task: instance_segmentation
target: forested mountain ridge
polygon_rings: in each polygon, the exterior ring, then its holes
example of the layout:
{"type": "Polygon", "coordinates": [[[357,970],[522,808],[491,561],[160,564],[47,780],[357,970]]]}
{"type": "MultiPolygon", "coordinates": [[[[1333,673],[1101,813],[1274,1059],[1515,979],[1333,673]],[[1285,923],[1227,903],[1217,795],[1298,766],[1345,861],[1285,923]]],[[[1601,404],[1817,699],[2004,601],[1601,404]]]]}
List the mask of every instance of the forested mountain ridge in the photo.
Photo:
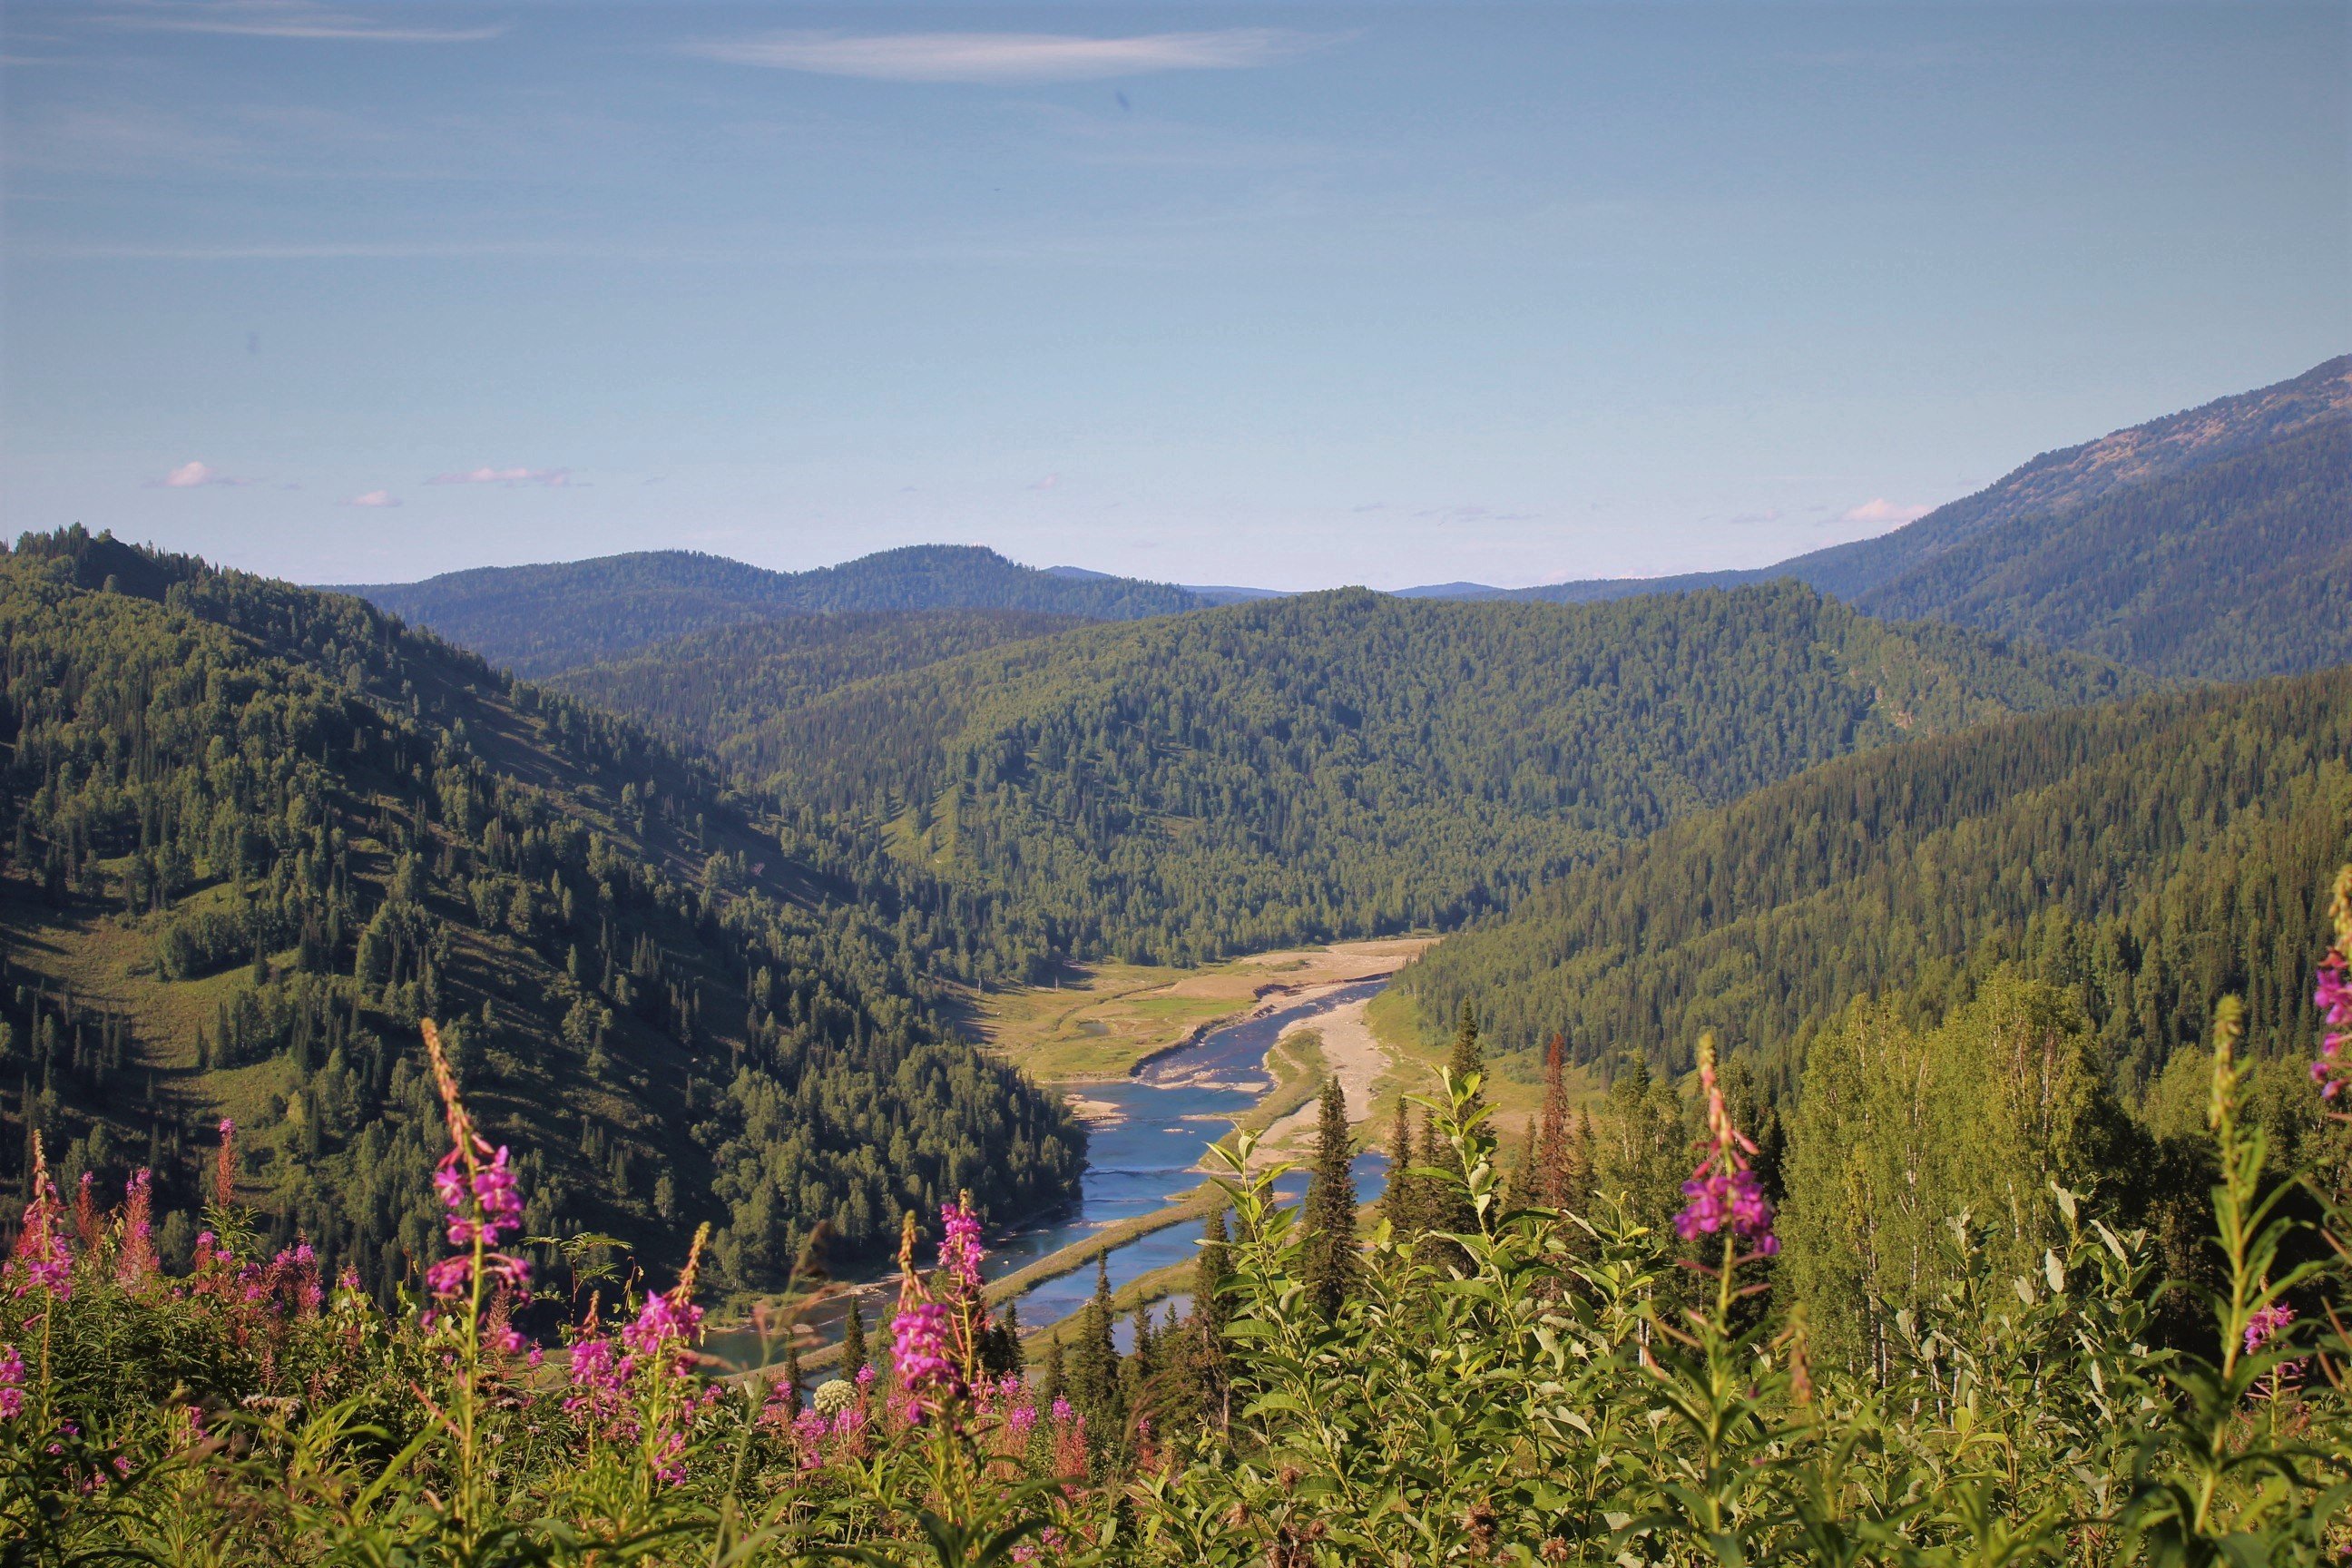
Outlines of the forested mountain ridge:
{"type": "Polygon", "coordinates": [[[2342,542],[2352,535],[2352,473],[2344,453],[2352,421],[2352,356],[2338,356],[2295,378],[2039,456],[1986,488],[1885,535],[1816,551],[1766,567],[1641,579],[1587,580],[1507,591],[1454,584],[1455,596],[1580,604],[1793,577],[1879,615],[1952,620],[2111,657],[2166,674],[2230,679],[2308,668],[2342,657],[2341,596],[2316,579],[2341,583],[2342,542]],[[2167,597],[2192,585],[2198,608],[2174,616],[2162,607],[2167,597]],[[2295,552],[2291,567],[2275,559],[2283,538],[2295,552]]]}
{"type": "Polygon", "coordinates": [[[2297,671],[2352,660],[2352,423],[2334,421],[2166,479],[2124,487],[2077,510],[2025,515],[1973,534],[1902,576],[1862,594],[1856,603],[1870,613],[1895,618],[1934,617],[2049,646],[2078,648],[2168,678],[2240,679],[2297,671]]]}
{"type": "Polygon", "coordinates": [[[1526,1051],[1558,1031],[1578,1060],[1613,1063],[1631,1054],[1679,1071],[1700,1032],[1710,1028],[1790,1081],[1807,1040],[1859,996],[1883,994],[1932,1024],[2004,963],[2061,984],[2075,996],[2123,1083],[2144,1085],[2177,1047],[2203,1038],[2221,995],[2245,998],[2258,1050],[2306,1050],[2315,1031],[2306,955],[2324,943],[2326,889],[2352,837],[2352,667],[2304,676],[2164,693],[2089,709],[2038,714],[1829,763],[1663,832],[1559,879],[1509,914],[1439,943],[1399,979],[1433,1037],[1466,997],[1480,1006],[1497,1048],[1526,1051]]]}
{"type": "Polygon", "coordinates": [[[119,1181],[148,1163],[184,1245],[215,1117],[233,1114],[247,1195],[383,1291],[431,1252],[439,1207],[425,1180],[442,1138],[415,1025],[438,1017],[488,1129],[530,1172],[534,1231],[588,1227],[674,1245],[697,1218],[719,1226],[714,1260],[739,1282],[769,1282],[820,1223],[853,1248],[887,1237],[902,1210],[969,1187],[1003,1213],[1061,1197],[1076,1177],[1084,1137],[1057,1102],[951,1037],[941,1017],[942,981],[983,978],[961,943],[985,914],[922,880],[851,887],[824,839],[744,812],[710,777],[633,725],[510,678],[362,604],[70,531],[25,538],[0,560],[5,693],[0,710],[0,900],[7,928],[0,1085],[10,1178],[38,1127],[58,1169],[119,1181]]]}
{"type": "MultiPolygon", "coordinates": [[[[905,859],[1038,916],[1069,951],[1174,963],[1292,942],[1457,924],[1621,842],[1845,752],[1961,727],[1992,714],[2091,700],[2132,688],[2134,677],[2095,661],[2021,651],[1948,626],[1885,626],[1801,586],[1788,584],[1588,607],[1408,601],[1356,590],[1302,595],[1128,625],[1092,626],[851,684],[806,703],[709,738],[728,766],[831,820],[888,841],[905,859]]],[[[637,711],[715,712],[689,668],[667,686],[654,665],[604,690],[637,711]]]]}
{"type": "Polygon", "coordinates": [[[920,545],[893,550],[803,573],[778,573],[713,555],[681,551],[645,552],[576,562],[455,572],[412,584],[349,586],[329,590],[354,595],[523,675],[541,676],[604,659],[674,637],[773,616],[853,611],[995,609],[1119,621],[1199,608],[1205,602],[1176,586],[1096,574],[1074,575],[1021,566],[982,546],[920,545]]]}
{"type": "Polygon", "coordinates": [[[560,673],[550,683],[609,710],[628,713],[673,741],[711,750],[780,714],[861,680],[918,669],[990,647],[1051,636],[1088,623],[1076,617],[1009,610],[944,610],[803,614],[737,624],[652,645],[618,658],[560,673]]]}

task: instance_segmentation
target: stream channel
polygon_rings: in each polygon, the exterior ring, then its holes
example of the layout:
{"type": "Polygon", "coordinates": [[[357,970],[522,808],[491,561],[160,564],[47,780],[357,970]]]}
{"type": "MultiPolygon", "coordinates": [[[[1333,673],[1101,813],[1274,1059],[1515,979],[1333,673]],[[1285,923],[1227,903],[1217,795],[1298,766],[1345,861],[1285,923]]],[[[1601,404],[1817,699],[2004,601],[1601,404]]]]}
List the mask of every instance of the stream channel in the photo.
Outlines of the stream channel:
{"type": "MultiPolygon", "coordinates": [[[[1154,1057],[1126,1079],[1058,1086],[1111,1109],[1089,1122],[1088,1161],[1075,1204],[988,1237],[988,1276],[999,1279],[1113,1225],[1159,1211],[1208,1178],[1200,1165],[1207,1150],[1274,1087],[1265,1058],[1282,1035],[1339,1007],[1377,995],[1389,982],[1382,977],[1345,984],[1310,999],[1208,1030],[1197,1040],[1154,1057]]],[[[1155,1270],[1195,1256],[1200,1226],[1189,1221],[1165,1226],[1119,1245],[1107,1255],[1113,1291],[1155,1270]]],[[[1091,1256],[1078,1268],[1031,1287],[1016,1299],[1024,1331],[1050,1325],[1079,1310],[1094,1292],[1096,1269],[1091,1256]]],[[[856,1291],[871,1344],[878,1332],[884,1344],[897,1282],[895,1270],[861,1278],[856,1291]]],[[[763,1360],[759,1336],[746,1328],[717,1330],[706,1336],[705,1352],[729,1369],[754,1368],[763,1360]]],[[[803,1318],[823,1344],[837,1343],[849,1297],[838,1292],[807,1308],[803,1318]]],[[[1376,1151],[1359,1153],[1352,1166],[1360,1202],[1371,1202],[1383,1188],[1387,1161],[1376,1151]]],[[[1278,1196],[1295,1202],[1304,1189],[1304,1174],[1295,1173],[1277,1188],[1278,1196]]],[[[1116,1334],[1123,1352],[1131,1341],[1132,1317],[1122,1321],[1116,1334]]],[[[1187,1310],[1190,1298],[1179,1294],[1158,1310],[1187,1310]]]]}

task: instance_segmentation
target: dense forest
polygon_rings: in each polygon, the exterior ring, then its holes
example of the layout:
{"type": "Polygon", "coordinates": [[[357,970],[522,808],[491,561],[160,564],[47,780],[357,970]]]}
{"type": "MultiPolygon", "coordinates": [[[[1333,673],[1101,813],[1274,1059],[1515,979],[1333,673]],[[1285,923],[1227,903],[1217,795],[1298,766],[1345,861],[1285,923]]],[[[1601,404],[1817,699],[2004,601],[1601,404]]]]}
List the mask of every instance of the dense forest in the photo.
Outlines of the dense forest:
{"type": "Polygon", "coordinates": [[[638,552],[570,563],[460,571],[417,583],[341,588],[521,674],[537,677],[609,658],[657,641],[774,616],[860,611],[1002,610],[1097,619],[1131,619],[1200,608],[1205,602],[1178,587],[1094,574],[1069,574],[1020,565],[980,546],[919,545],[896,549],[802,573],[779,573],[703,553],[675,551],[638,552]]]}
{"type": "Polygon", "coordinates": [[[2047,646],[2079,649],[2165,677],[2236,679],[2315,668],[2352,659],[2352,423],[2336,421],[2173,477],[2120,489],[2079,510],[2024,517],[1975,533],[1919,567],[1858,597],[1858,606],[1875,616],[1949,621],[2047,646]]]}
{"type": "Polygon", "coordinates": [[[746,1284],[772,1280],[821,1224],[849,1250],[887,1239],[901,1211],[968,1187],[983,1207],[1011,1213],[1065,1194],[1082,1163],[1083,1134],[1056,1102],[953,1038],[942,1008],[950,983],[988,980],[1020,926],[900,867],[859,872],[836,843],[720,790],[712,775],[629,723],[511,678],[366,605],[74,531],[24,538],[0,563],[5,703],[0,710],[0,912],[8,932],[0,1000],[0,1088],[10,1177],[26,1189],[36,1133],[66,1179],[152,1169],[162,1234],[184,1259],[218,1118],[236,1121],[236,1185],[273,1226],[387,1290],[430,1253],[437,1110],[415,1044],[419,1017],[439,1016],[483,1123],[523,1152],[535,1234],[599,1230],[650,1246],[704,1218],[719,1226],[712,1263],[746,1284]],[[975,958],[971,932],[984,926],[998,946],[975,958]]]}
{"type": "Polygon", "coordinates": [[[1883,994],[1916,1023],[1943,1016],[2004,964],[2059,986],[2082,1008],[2105,1065],[2128,1091],[2146,1087],[2183,1044],[2199,1039],[2223,994],[2245,996],[2253,1019],[2249,1042],[2265,1055],[2303,1048],[2317,1026],[2303,976],[2291,961],[2324,931],[2326,875],[2352,840],[2352,668],[2303,677],[2153,695],[2129,702],[2025,717],[1832,763],[1665,830],[1547,887],[1510,914],[1444,942],[1400,977],[1433,1037],[1475,999],[1499,1049],[1525,1052],[1559,1032],[1576,1059],[1611,1067],[1632,1056],[1680,1073],[1701,1030],[1757,1054],[1779,1084],[1792,1089],[1807,1043],[1856,998],[1883,994]]]}
{"type": "MultiPolygon", "coordinates": [[[[2131,689],[2134,678],[2096,661],[2023,652],[1972,633],[1929,626],[1888,627],[1794,584],[1582,607],[1406,601],[1358,590],[1296,596],[1137,624],[1090,626],[851,684],[782,711],[763,711],[761,677],[688,659],[580,678],[582,685],[635,713],[685,715],[733,773],[887,841],[908,862],[1034,913],[1070,952],[1176,962],[1292,942],[1457,924],[1626,839],[1845,752],[1961,727],[1993,714],[2081,702],[2131,689]]],[[[777,687],[802,683],[793,654],[777,687]]]]}

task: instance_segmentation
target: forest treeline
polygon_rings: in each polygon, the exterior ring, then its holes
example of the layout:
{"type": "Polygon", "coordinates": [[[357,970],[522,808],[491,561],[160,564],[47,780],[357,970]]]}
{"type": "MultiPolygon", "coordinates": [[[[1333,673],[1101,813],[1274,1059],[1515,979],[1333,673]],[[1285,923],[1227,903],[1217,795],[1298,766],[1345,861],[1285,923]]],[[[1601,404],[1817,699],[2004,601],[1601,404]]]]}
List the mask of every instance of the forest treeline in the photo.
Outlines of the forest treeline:
{"type": "Polygon", "coordinates": [[[2132,701],[2024,717],[1830,764],[1687,821],[1557,880],[1508,915],[1441,943],[1399,978],[1433,1037],[1473,999],[1500,1047],[1525,1054],[1558,1032],[1576,1060],[1611,1068],[1631,1055],[1678,1074],[1701,1030],[1756,1054],[1778,1086],[1792,1089],[1808,1043],[1856,996],[1899,991],[1913,1022],[1942,1016],[2003,964],[2060,986],[2081,1009],[2119,1084],[2137,1093],[2202,1031],[2223,994],[2247,998],[2253,1047],[2268,1055],[2303,1046],[2316,1026],[2305,979],[2290,961],[2324,931],[2326,876],[2352,840],[2352,668],[2306,676],[2145,696],[2132,701]]]}
{"type": "Polygon", "coordinates": [[[643,552],[577,562],[466,570],[411,584],[342,588],[526,676],[547,676],[677,637],[780,616],[887,611],[989,610],[1120,620],[1185,612],[1206,603],[1178,586],[1100,574],[1059,573],[1021,565],[981,546],[915,545],[800,573],[780,573],[713,555],[684,551],[643,552]]]}
{"type": "Polygon", "coordinates": [[[754,674],[652,659],[590,687],[641,713],[740,714],[738,733],[704,737],[735,775],[893,847],[903,859],[1034,914],[1068,952],[1174,963],[1292,942],[1461,924],[1622,841],[1835,756],[2011,712],[2082,702],[2133,689],[2136,677],[2094,660],[2034,653],[1948,626],[1883,625],[1793,584],[1574,607],[1401,600],[1360,590],[1309,595],[1132,624],[1087,626],[856,682],[763,718],[754,674]]]}
{"type": "Polygon", "coordinates": [[[713,775],[629,722],[513,679],[350,597],[316,593],[70,531],[23,539],[0,562],[0,847],[7,950],[0,993],[0,1157],[12,1182],[27,1182],[37,1132],[68,1181],[152,1168],[163,1235],[184,1255],[222,1112],[240,1126],[238,1184],[273,1225],[386,1292],[431,1251],[436,1104],[415,1048],[417,1019],[439,1016],[486,1125],[526,1152],[535,1235],[597,1231],[655,1246],[700,1219],[717,1226],[712,1261],[744,1284],[774,1280],[821,1226],[845,1251],[887,1240],[902,1210],[969,1188],[986,1209],[1024,1211],[1068,1193],[1082,1163],[1083,1134],[1057,1102],[952,1037],[945,987],[993,975],[994,954],[975,964],[970,931],[993,923],[975,902],[898,867],[859,879],[840,845],[724,792],[713,775]]]}

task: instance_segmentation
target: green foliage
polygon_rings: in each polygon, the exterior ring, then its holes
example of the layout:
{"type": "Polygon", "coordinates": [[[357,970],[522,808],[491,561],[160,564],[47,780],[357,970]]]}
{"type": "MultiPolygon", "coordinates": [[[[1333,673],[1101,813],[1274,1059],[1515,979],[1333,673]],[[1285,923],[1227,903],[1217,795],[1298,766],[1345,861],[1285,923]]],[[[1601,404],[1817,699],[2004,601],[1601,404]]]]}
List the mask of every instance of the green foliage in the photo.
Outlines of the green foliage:
{"type": "Polygon", "coordinates": [[[1354,1152],[1343,1089],[1336,1075],[1328,1078],[1318,1100],[1318,1138],[1302,1217],[1306,1251],[1303,1270],[1309,1299],[1327,1317],[1336,1318],[1358,1282],[1357,1195],[1350,1168],[1354,1152]]]}
{"type": "Polygon", "coordinates": [[[1083,1135],[1056,1103],[952,1037],[943,982],[962,973],[954,900],[923,897],[914,875],[843,885],[832,841],[809,837],[633,726],[509,678],[351,599],[298,589],[73,531],[26,538],[0,561],[0,897],[12,925],[0,1019],[27,1047],[0,1064],[11,1171],[42,1131],[68,1177],[152,1166],[165,1208],[194,1212],[214,1125],[226,1111],[243,1126],[236,1181],[260,1203],[279,1242],[300,1233],[384,1296],[430,1248],[430,1095],[415,1048],[418,1018],[441,1017],[487,1123],[522,1150],[539,1232],[611,1231],[642,1248],[674,1244],[673,1217],[719,1224],[719,1259],[743,1283],[776,1279],[819,1226],[851,1249],[886,1239],[901,1212],[961,1188],[1008,1213],[1066,1194],[1080,1165],[1083,1135]]]}
{"type": "MultiPolygon", "coordinates": [[[[886,837],[901,855],[961,889],[1042,920],[1064,949],[1155,963],[1465,921],[1635,836],[1834,756],[2015,710],[2090,700],[2130,684],[2107,666],[2017,652],[1949,627],[1885,627],[1799,587],[1783,586],[1586,608],[1404,601],[1357,591],[1312,595],[1129,625],[1089,626],[849,684],[781,713],[738,710],[751,726],[717,742],[721,759],[868,843],[886,837]]],[[[716,713],[729,705],[692,664],[667,682],[651,668],[604,690],[637,712],[716,713]]],[[[757,675],[733,675],[730,689],[756,689],[757,675]]]]}
{"type": "Polygon", "coordinates": [[[463,571],[414,583],[343,589],[522,674],[545,677],[669,638],[773,616],[822,613],[936,610],[996,610],[1101,619],[1128,619],[1197,609],[1202,602],[1179,587],[1115,577],[1070,575],[1018,565],[981,546],[919,545],[883,552],[839,565],[795,574],[776,573],[717,556],[680,551],[639,552],[572,563],[463,571]]]}
{"type": "Polygon", "coordinates": [[[1915,1024],[1941,1016],[2004,963],[2070,992],[2126,1094],[2136,1095],[2228,992],[2247,996],[2262,1056],[2301,1047],[2318,1024],[2294,956],[2319,946],[2325,882],[2352,829],[2352,669],[2030,717],[1839,762],[1683,823],[1549,886],[1508,915],[1437,946],[1400,977],[1432,1038],[1465,999],[1476,996],[1494,1040],[1521,1054],[1558,1031],[1576,1061],[1610,1063],[1631,1052],[1681,1071],[1685,1043],[1706,1028],[1759,1055],[1769,1080],[1791,1088],[1805,1045],[1860,994],[1888,994],[1915,1024]]]}

